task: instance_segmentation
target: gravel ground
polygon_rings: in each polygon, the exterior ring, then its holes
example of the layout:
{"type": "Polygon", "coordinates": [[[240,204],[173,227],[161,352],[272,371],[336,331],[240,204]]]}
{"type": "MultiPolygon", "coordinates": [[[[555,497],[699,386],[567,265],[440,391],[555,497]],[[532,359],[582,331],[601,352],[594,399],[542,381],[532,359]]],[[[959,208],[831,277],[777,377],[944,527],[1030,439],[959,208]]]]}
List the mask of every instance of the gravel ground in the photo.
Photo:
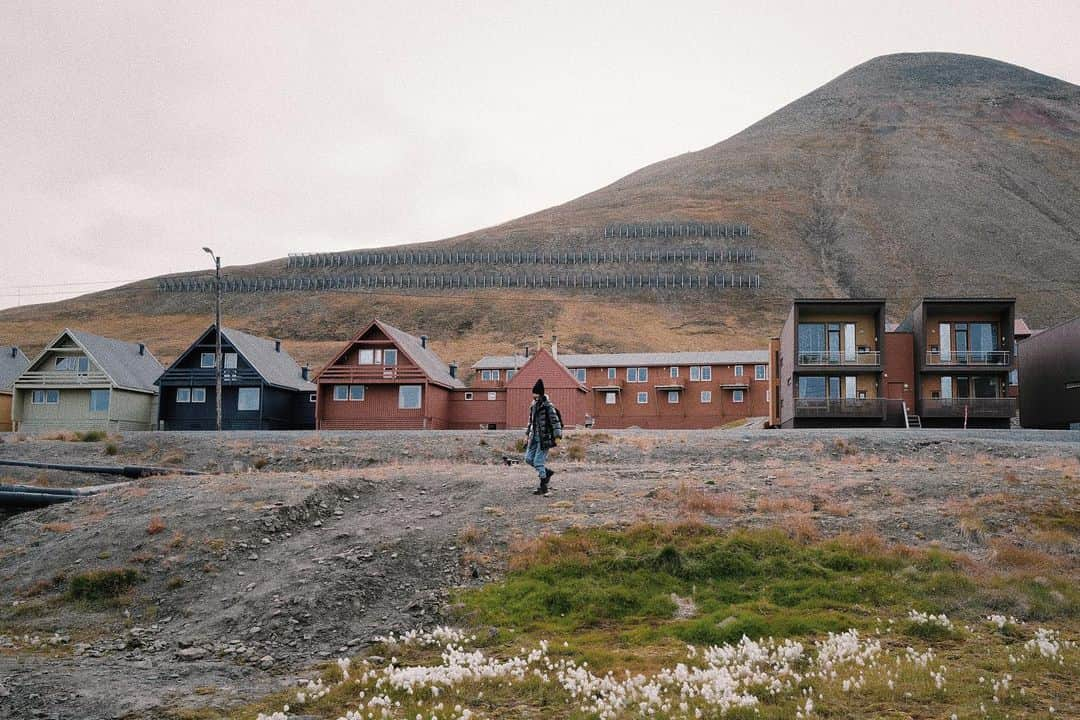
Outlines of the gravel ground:
{"type": "MultiPolygon", "coordinates": [[[[1079,512],[1080,431],[580,431],[569,435],[551,466],[558,470],[549,498],[531,496],[536,479],[528,467],[505,465],[504,457],[516,459],[514,432],[256,433],[136,433],[110,438],[116,454],[106,456],[106,444],[2,436],[0,458],[61,462],[171,465],[205,471],[207,476],[155,476],[88,499],[0,519],[0,598],[9,598],[0,609],[0,717],[160,718],[170,708],[205,706],[223,708],[296,682],[317,663],[363,647],[375,635],[437,622],[452,589],[499,577],[509,542],[566,527],[699,517],[719,527],[774,524],[823,535],[870,529],[893,542],[940,545],[987,561],[1000,539],[1072,557],[1077,553],[1076,536],[1047,543],[1029,535],[1031,517],[1049,514],[1075,518],[1079,512]],[[51,579],[105,567],[137,567],[143,578],[125,604],[104,608],[72,604],[51,579]]],[[[99,484],[97,476],[0,468],[10,481],[60,485],[99,484]]]]}

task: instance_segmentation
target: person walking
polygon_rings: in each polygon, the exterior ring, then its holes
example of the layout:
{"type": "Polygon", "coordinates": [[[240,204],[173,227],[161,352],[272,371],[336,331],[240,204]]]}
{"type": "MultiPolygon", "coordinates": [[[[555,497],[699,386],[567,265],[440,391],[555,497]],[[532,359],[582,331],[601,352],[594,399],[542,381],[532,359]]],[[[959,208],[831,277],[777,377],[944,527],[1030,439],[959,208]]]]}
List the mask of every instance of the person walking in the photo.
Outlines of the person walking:
{"type": "Polygon", "coordinates": [[[527,430],[525,462],[537,470],[540,484],[533,494],[543,496],[549,495],[548,483],[555,472],[545,467],[548,451],[557,445],[557,439],[562,436],[562,426],[558,413],[545,393],[542,379],[538,379],[532,389],[533,401],[529,409],[529,422],[527,430]]]}

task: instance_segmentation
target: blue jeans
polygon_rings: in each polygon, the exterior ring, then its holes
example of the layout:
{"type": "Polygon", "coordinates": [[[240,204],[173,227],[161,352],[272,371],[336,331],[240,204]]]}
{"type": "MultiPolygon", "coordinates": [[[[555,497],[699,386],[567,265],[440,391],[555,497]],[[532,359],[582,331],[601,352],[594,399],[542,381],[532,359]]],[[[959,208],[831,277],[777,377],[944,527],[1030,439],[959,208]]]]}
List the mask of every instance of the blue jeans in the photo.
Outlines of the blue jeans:
{"type": "Polygon", "coordinates": [[[546,477],[545,464],[548,452],[547,450],[541,449],[539,438],[537,435],[533,435],[529,441],[524,459],[526,463],[534,467],[537,471],[542,485],[546,477]]]}

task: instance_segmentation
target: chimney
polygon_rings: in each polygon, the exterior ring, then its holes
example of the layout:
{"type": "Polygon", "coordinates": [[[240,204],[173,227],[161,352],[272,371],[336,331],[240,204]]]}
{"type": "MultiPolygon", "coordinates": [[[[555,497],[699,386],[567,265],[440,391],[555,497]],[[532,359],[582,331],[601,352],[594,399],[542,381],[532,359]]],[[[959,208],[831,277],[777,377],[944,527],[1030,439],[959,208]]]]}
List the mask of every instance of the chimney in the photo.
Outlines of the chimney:
{"type": "Polygon", "coordinates": [[[301,369],[301,376],[303,380],[308,381],[310,378],[310,366],[304,365],[301,369]]]}
{"type": "Polygon", "coordinates": [[[16,346],[12,346],[11,351],[11,357],[17,357],[18,352],[18,348],[16,346]]]}
{"type": "Polygon", "coordinates": [[[537,339],[537,345],[538,353],[541,349],[542,350],[543,345],[542,347],[543,340],[542,335],[539,335],[537,339]]]}
{"type": "Polygon", "coordinates": [[[145,354],[145,344],[139,342],[138,347],[138,354],[141,356],[145,354]]]}
{"type": "Polygon", "coordinates": [[[552,335],[551,349],[551,353],[554,359],[558,359],[558,339],[557,335],[552,335]]]}
{"type": "Polygon", "coordinates": [[[426,349],[427,348],[428,340],[428,336],[426,335],[421,335],[420,337],[421,347],[426,349]]]}
{"type": "Polygon", "coordinates": [[[452,378],[457,378],[458,366],[457,362],[456,361],[449,363],[449,373],[452,378]]]}
{"type": "Polygon", "coordinates": [[[275,352],[280,352],[281,350],[281,342],[279,339],[275,339],[274,344],[275,342],[275,352]]]}
{"type": "Polygon", "coordinates": [[[524,356],[527,360],[530,356],[530,346],[525,344],[524,349],[524,356]]]}

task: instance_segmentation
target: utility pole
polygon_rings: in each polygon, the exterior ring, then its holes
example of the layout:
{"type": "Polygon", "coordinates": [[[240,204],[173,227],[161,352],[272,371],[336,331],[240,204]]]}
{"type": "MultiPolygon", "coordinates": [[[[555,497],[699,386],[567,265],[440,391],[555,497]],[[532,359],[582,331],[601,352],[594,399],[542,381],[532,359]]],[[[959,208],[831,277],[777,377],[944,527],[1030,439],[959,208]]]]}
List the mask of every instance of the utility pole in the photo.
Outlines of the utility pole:
{"type": "Polygon", "coordinates": [[[222,429],[222,377],[223,373],[222,364],[221,333],[221,256],[216,256],[210,248],[203,247],[204,251],[210,255],[215,264],[215,321],[216,339],[215,343],[216,403],[216,429],[219,434],[222,429]]]}

